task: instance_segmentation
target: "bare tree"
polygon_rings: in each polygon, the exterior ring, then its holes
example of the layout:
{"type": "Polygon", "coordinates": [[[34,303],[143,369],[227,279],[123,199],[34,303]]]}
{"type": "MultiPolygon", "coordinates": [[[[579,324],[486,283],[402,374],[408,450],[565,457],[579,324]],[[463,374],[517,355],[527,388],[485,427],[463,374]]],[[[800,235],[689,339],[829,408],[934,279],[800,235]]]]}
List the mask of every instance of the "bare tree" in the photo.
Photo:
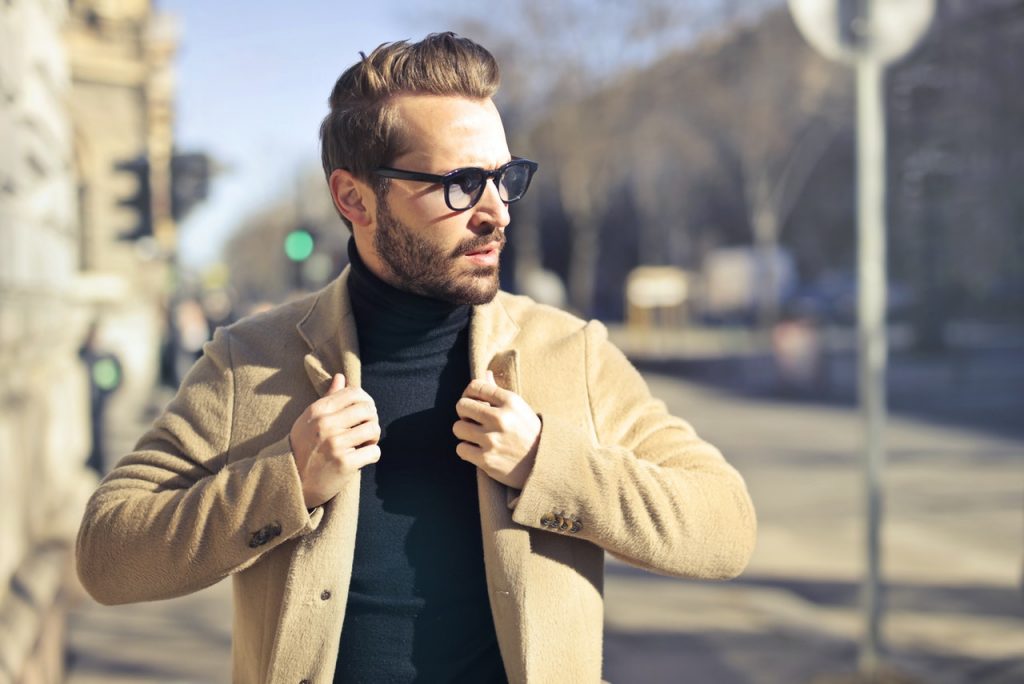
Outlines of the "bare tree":
{"type": "Polygon", "coordinates": [[[779,275],[774,258],[783,230],[810,177],[841,130],[849,127],[851,107],[850,80],[843,71],[812,53],[795,33],[788,13],[780,11],[766,17],[759,25],[738,31],[718,60],[714,72],[727,81],[727,87],[717,89],[698,106],[687,109],[697,124],[713,141],[725,167],[732,169],[736,195],[746,208],[752,241],[767,272],[758,300],[758,319],[761,326],[770,327],[779,315],[779,275]]]}
{"type": "MultiPolygon", "coordinates": [[[[563,107],[534,127],[534,147],[543,151],[547,165],[557,168],[562,202],[573,238],[572,265],[569,270],[570,290],[575,307],[585,311],[589,307],[599,224],[616,187],[625,187],[633,200],[641,259],[646,263],[692,263],[696,262],[694,229],[685,223],[691,205],[701,200],[694,194],[711,180],[745,212],[749,241],[766,254],[774,254],[783,230],[815,169],[839,133],[849,127],[849,81],[840,69],[825,62],[804,45],[784,11],[774,13],[753,25],[736,25],[646,69],[626,74],[593,95],[563,107]]],[[[767,284],[760,289],[760,319],[769,326],[778,314],[778,276],[769,267],[767,284]]]]}
{"type": "MultiPolygon", "coordinates": [[[[559,144],[559,157],[543,167],[555,179],[572,242],[568,283],[571,305],[583,313],[590,309],[599,247],[598,224],[614,185],[621,181],[622,172],[609,170],[608,140],[579,108],[560,116],[548,114],[567,104],[584,101],[590,94],[628,77],[629,72],[646,66],[671,50],[681,48],[709,30],[731,24],[772,2],[640,0],[629,4],[610,0],[569,0],[553,3],[542,0],[528,0],[504,6],[505,17],[488,9],[485,16],[474,19],[475,4],[464,7],[466,17],[457,27],[460,32],[483,43],[497,55],[504,69],[500,103],[515,147],[525,147],[525,132],[547,126],[559,132],[558,138],[575,141],[571,149],[559,144]],[[590,139],[580,135],[581,131],[595,131],[590,139]]],[[[519,269],[536,268],[540,258],[531,252],[540,244],[537,221],[520,216],[514,233],[519,269]]],[[[534,141],[552,138],[542,133],[534,141]]]]}

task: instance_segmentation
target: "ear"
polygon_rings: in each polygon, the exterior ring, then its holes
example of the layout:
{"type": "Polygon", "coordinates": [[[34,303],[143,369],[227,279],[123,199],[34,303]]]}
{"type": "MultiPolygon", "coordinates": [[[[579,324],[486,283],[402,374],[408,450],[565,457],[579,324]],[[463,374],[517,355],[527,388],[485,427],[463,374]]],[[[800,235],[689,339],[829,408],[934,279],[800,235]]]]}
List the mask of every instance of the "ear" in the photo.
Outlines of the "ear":
{"type": "Polygon", "coordinates": [[[372,189],[365,183],[359,180],[348,171],[341,169],[335,169],[328,178],[333,201],[338,211],[356,226],[362,227],[371,224],[373,215],[372,210],[375,204],[372,189]]]}

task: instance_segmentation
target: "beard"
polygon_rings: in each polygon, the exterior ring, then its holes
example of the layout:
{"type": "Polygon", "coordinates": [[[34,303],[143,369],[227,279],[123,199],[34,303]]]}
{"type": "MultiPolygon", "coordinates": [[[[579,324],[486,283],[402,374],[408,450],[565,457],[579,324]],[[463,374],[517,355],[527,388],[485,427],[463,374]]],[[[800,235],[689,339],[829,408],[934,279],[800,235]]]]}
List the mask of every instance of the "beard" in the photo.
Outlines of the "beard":
{"type": "Polygon", "coordinates": [[[470,268],[457,268],[463,255],[495,243],[502,249],[506,240],[503,232],[493,227],[487,232],[461,242],[448,253],[393,216],[383,196],[378,201],[377,229],[374,235],[374,248],[391,277],[391,284],[403,290],[458,305],[478,305],[490,302],[498,294],[500,266],[474,266],[470,268]]]}

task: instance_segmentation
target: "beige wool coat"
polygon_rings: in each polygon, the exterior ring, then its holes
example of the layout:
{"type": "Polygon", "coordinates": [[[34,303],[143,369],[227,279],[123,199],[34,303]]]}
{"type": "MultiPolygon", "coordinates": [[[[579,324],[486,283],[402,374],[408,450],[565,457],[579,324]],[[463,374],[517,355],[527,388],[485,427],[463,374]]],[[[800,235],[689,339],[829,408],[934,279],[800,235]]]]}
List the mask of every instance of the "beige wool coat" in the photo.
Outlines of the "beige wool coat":
{"type": "MultiPolygon", "coordinates": [[[[347,271],[321,292],[219,330],[163,414],[106,478],[90,500],[77,540],[77,571],[84,586],[100,603],[113,604],[169,598],[200,590],[230,575],[234,580],[233,675],[237,683],[330,683],[334,672],[353,559],[359,492],[358,477],[326,505],[307,513],[287,436],[297,416],[328,389],[333,372],[342,372],[353,387],[361,383],[357,337],[346,288],[347,271]]],[[[669,415],[625,357],[607,341],[605,328],[518,296],[500,293],[493,302],[473,309],[470,326],[470,367],[475,378],[491,368],[499,384],[521,395],[543,420],[535,466],[523,490],[514,492],[478,471],[478,489],[487,585],[501,653],[511,682],[599,682],[602,664],[604,552],[651,571],[683,577],[724,579],[739,574],[749,559],[755,540],[755,514],[742,477],[684,421],[669,415]]]]}

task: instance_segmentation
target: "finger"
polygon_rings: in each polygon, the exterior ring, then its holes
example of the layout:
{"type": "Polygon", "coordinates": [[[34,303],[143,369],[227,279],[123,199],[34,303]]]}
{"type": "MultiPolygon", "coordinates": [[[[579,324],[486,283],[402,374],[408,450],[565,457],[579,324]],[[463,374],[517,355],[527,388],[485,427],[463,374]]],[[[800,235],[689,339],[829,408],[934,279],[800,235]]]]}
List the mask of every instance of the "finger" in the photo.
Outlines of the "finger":
{"type": "Polygon", "coordinates": [[[485,432],[480,425],[463,420],[453,423],[453,433],[459,440],[470,443],[476,446],[481,446],[485,432]]]}
{"type": "Polygon", "coordinates": [[[361,447],[349,453],[346,457],[349,466],[357,469],[361,469],[367,465],[378,462],[381,456],[381,451],[379,445],[373,444],[361,447]]]}
{"type": "Polygon", "coordinates": [[[493,372],[489,368],[486,373],[486,379],[488,383],[496,385],[495,377],[493,372]]]}
{"type": "Polygon", "coordinates": [[[327,395],[333,394],[346,387],[346,381],[344,375],[340,373],[338,373],[333,376],[330,386],[327,391],[327,395]]]}
{"type": "Polygon", "coordinates": [[[483,461],[483,452],[481,448],[472,444],[465,442],[460,442],[456,447],[456,454],[462,459],[478,467],[482,467],[483,461]]]}
{"type": "Polygon", "coordinates": [[[348,431],[348,436],[352,444],[357,448],[361,448],[365,446],[378,443],[381,436],[381,429],[378,421],[371,421],[362,424],[348,431]]]}
{"type": "Polygon", "coordinates": [[[349,452],[377,442],[381,433],[379,427],[376,423],[365,423],[340,434],[334,435],[324,440],[322,444],[326,445],[320,452],[338,458],[349,452]]]}
{"type": "Polygon", "coordinates": [[[460,418],[482,424],[492,423],[495,418],[496,409],[489,404],[480,400],[467,397],[463,397],[458,400],[456,404],[456,411],[460,418]]]}
{"type": "Polygon", "coordinates": [[[332,436],[342,434],[346,431],[364,423],[377,422],[377,415],[376,408],[367,402],[359,402],[343,408],[335,412],[317,417],[313,422],[316,440],[321,441],[332,436]]]}
{"type": "Polygon", "coordinates": [[[352,387],[345,387],[331,394],[326,395],[309,406],[310,420],[314,420],[342,410],[349,406],[361,402],[365,402],[376,407],[373,398],[360,388],[352,387]]]}
{"type": "Polygon", "coordinates": [[[484,401],[493,406],[503,406],[507,404],[513,393],[503,389],[492,382],[480,379],[470,382],[463,394],[464,397],[468,397],[484,401]]]}

